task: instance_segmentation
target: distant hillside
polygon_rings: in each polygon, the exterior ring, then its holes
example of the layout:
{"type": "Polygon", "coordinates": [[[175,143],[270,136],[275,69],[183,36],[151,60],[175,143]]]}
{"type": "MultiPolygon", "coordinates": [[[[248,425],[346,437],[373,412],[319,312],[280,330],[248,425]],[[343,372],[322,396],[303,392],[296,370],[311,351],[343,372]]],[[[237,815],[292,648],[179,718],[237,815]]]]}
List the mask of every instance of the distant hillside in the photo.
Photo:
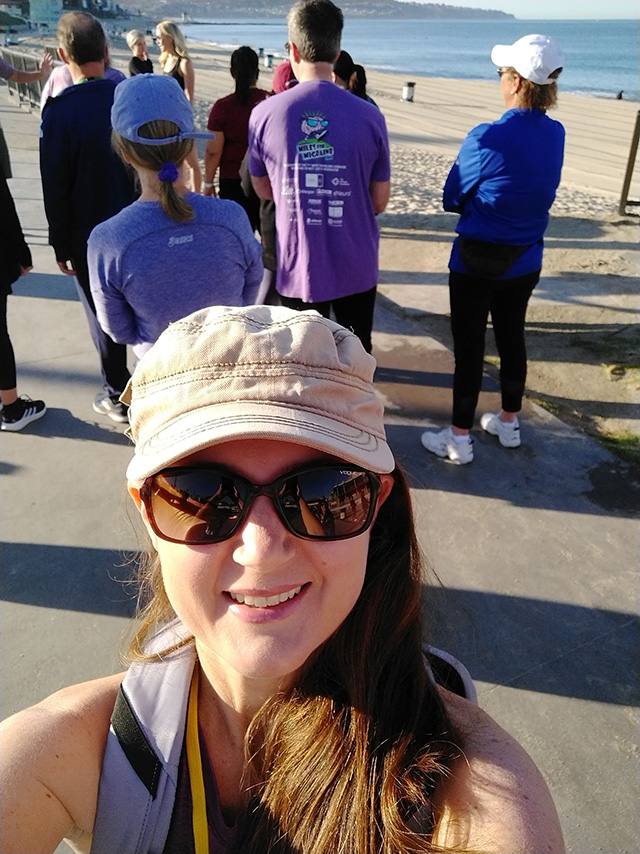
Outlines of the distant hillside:
{"type": "MultiPolygon", "coordinates": [[[[121,4],[132,14],[141,14],[157,19],[167,17],[180,20],[184,12],[193,21],[226,18],[246,19],[271,17],[284,18],[293,1],[283,3],[270,0],[208,0],[133,0],[121,4]]],[[[515,16],[496,10],[472,9],[442,4],[426,4],[393,0],[336,0],[347,17],[363,17],[409,19],[514,19],[515,16]]]]}

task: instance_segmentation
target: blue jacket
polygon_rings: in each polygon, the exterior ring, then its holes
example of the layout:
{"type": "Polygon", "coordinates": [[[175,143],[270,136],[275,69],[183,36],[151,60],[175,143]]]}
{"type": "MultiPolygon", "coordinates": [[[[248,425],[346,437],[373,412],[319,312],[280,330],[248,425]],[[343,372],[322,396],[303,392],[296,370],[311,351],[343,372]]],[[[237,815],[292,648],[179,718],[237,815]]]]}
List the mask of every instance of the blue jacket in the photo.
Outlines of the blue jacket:
{"type": "Polygon", "coordinates": [[[56,97],[48,100],[42,113],[40,136],[40,163],[45,209],[49,226],[49,240],[59,261],[71,259],[79,253],[85,254],[88,236],[97,224],[109,218],[134,201],[137,195],[133,173],[124,165],[111,146],[111,111],[116,83],[105,79],[98,79],[68,87],[56,97]]]}
{"type": "MultiPolygon", "coordinates": [[[[478,125],[467,136],[446,181],[443,194],[443,209],[461,214],[456,230],[461,237],[483,241],[528,247],[502,278],[509,279],[540,270],[542,264],[543,238],[549,219],[549,209],[553,203],[560,180],[564,151],[565,132],[563,126],[540,111],[516,108],[508,111],[496,122],[478,125]]],[[[449,263],[450,270],[466,273],[455,239],[449,263]]]]}

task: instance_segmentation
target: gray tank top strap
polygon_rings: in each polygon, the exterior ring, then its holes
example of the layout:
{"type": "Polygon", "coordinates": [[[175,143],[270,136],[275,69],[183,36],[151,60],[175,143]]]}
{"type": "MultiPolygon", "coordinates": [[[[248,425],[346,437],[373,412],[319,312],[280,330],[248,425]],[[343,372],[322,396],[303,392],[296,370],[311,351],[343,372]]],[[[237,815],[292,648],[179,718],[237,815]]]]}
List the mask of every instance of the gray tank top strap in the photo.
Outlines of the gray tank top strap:
{"type": "MultiPolygon", "coordinates": [[[[162,854],[170,824],[176,792],[180,759],[183,743],[189,688],[195,660],[194,646],[190,644],[166,657],[135,663],[127,671],[115,704],[103,762],[91,850],[91,854],[162,854]]],[[[184,638],[184,628],[175,622],[160,632],[153,640],[148,652],[165,649],[184,638]]]]}

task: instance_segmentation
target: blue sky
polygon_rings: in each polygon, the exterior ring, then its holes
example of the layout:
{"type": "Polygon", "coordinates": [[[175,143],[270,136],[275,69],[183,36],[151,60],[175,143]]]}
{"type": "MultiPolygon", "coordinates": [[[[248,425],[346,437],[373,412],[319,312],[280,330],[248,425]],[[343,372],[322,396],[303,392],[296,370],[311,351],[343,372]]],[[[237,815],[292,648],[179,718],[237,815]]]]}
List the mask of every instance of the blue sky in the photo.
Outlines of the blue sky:
{"type": "MultiPolygon", "coordinates": [[[[510,13],[523,20],[576,19],[639,19],[639,0],[475,0],[469,3],[462,0],[440,0],[450,5],[473,8],[494,9],[510,13]]],[[[418,2],[427,2],[427,0],[418,0],[418,2]]]]}

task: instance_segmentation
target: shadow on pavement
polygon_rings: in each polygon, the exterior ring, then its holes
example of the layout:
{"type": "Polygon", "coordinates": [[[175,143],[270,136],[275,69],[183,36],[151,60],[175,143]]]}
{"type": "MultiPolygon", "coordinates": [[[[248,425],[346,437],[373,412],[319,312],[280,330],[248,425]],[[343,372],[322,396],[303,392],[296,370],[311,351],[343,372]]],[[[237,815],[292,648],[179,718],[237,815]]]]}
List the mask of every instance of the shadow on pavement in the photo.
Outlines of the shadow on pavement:
{"type": "Polygon", "coordinates": [[[466,666],[475,680],[520,689],[610,704],[640,706],[640,680],[638,670],[640,643],[640,622],[636,615],[563,603],[478,591],[424,587],[423,614],[432,642],[457,656],[466,666]]]}
{"type": "MultiPolygon", "coordinates": [[[[123,432],[126,425],[120,425],[104,416],[99,423],[93,423],[76,418],[69,410],[58,408],[48,408],[44,418],[27,426],[22,432],[40,436],[44,438],[59,438],[78,439],[133,447],[131,441],[123,432]]],[[[0,468],[0,474],[8,474],[13,473],[5,468],[0,468]]],[[[21,370],[21,378],[29,374],[29,370],[21,370]]],[[[96,414],[96,418],[102,417],[96,414]]]]}
{"type": "Polygon", "coordinates": [[[457,466],[424,451],[419,438],[423,429],[442,425],[442,410],[435,407],[420,414],[424,425],[386,424],[387,437],[396,458],[407,474],[411,488],[462,494],[498,500],[517,507],[551,510],[561,512],[635,518],[640,507],[640,491],[631,465],[617,460],[597,444],[555,420],[538,425],[531,421],[522,424],[522,445],[514,450],[502,448],[495,438],[482,433],[479,428],[474,429],[475,455],[472,465],[457,466]],[[600,476],[604,468],[607,472],[607,478],[600,476]]]}
{"type": "Polygon", "coordinates": [[[128,583],[134,576],[132,560],[135,555],[114,550],[26,543],[5,543],[3,547],[3,578],[0,598],[4,601],[51,608],[124,617],[133,616],[135,610],[136,588],[128,583]]]}

